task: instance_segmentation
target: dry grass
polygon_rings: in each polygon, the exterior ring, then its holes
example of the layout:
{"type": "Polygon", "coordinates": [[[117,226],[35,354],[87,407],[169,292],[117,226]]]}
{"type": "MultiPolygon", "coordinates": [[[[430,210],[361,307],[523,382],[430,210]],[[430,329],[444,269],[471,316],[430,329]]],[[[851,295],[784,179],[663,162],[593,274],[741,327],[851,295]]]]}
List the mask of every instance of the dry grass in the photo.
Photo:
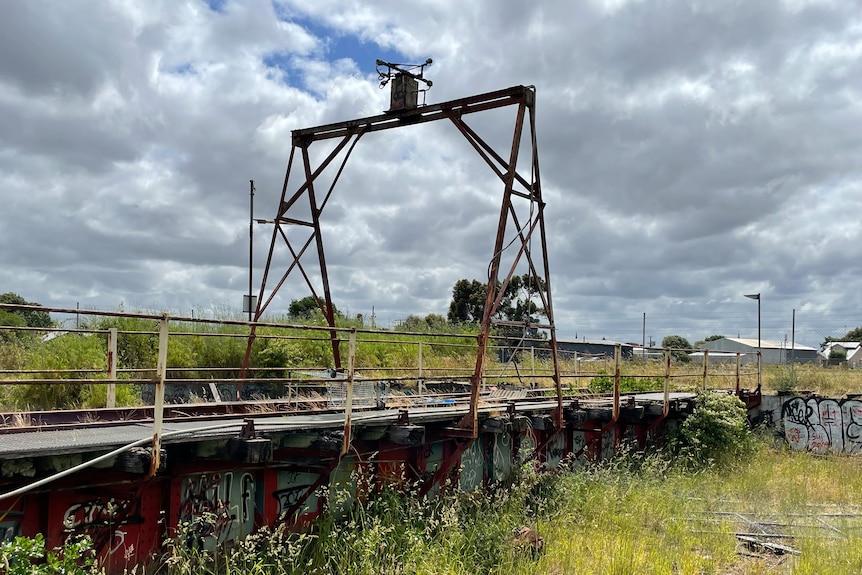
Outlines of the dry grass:
{"type": "Polygon", "coordinates": [[[631,475],[598,474],[570,495],[569,509],[540,527],[546,551],[533,573],[693,574],[719,574],[752,575],[757,573],[854,575],[862,572],[862,517],[847,517],[862,512],[862,458],[824,457],[764,449],[754,461],[731,469],[706,471],[695,474],[671,473],[661,478],[661,470],[631,475]],[[771,528],[789,531],[796,537],[784,542],[801,550],[799,557],[752,551],[739,545],[733,532],[755,530],[751,523],[740,522],[739,517],[784,525],[771,528]]]}

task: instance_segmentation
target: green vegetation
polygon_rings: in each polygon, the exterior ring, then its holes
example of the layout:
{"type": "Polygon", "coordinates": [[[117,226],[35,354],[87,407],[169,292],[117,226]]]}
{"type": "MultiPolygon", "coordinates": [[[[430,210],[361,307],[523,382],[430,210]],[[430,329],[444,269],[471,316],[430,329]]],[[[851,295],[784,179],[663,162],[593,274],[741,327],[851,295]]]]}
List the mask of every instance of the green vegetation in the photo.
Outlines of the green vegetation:
{"type": "Polygon", "coordinates": [[[661,346],[672,350],[671,355],[679,362],[687,363],[691,360],[686,350],[691,350],[692,346],[688,340],[682,336],[676,335],[670,335],[663,338],[662,341],[661,346]]]}
{"type": "Polygon", "coordinates": [[[735,395],[719,392],[707,392],[699,394],[695,410],[681,425],[678,432],[671,445],[673,451],[683,464],[696,468],[707,467],[717,464],[723,465],[747,457],[753,452],[755,445],[747,424],[747,410],[744,403],[735,395]]]}
{"type": "MultiPolygon", "coordinates": [[[[545,310],[537,305],[533,300],[536,294],[544,288],[544,284],[540,279],[527,274],[520,276],[513,276],[507,286],[494,318],[520,322],[525,321],[536,322],[538,315],[545,315],[545,310]]],[[[460,279],[454,284],[447,319],[451,324],[468,323],[478,323],[482,321],[488,288],[488,283],[475,280],[460,279]]]]}
{"type": "MultiPolygon", "coordinates": [[[[629,393],[663,389],[664,383],[664,378],[659,376],[647,376],[626,375],[620,377],[620,391],[623,393],[629,393]]],[[[588,390],[592,393],[608,393],[613,392],[614,386],[614,376],[606,373],[604,369],[600,369],[597,376],[590,379],[588,390]]]]}
{"type": "Polygon", "coordinates": [[[856,328],[849,330],[844,336],[840,337],[826,337],[824,341],[821,345],[821,350],[825,349],[826,345],[830,342],[837,341],[862,341],[862,327],[856,327],[856,328]]]}
{"type": "Polygon", "coordinates": [[[44,537],[39,533],[35,538],[16,537],[8,541],[0,541],[0,572],[4,575],[75,575],[96,572],[92,541],[86,537],[67,542],[63,548],[50,551],[45,549],[44,537]]]}
{"type": "MultiPolygon", "coordinates": [[[[773,449],[761,443],[751,457],[696,470],[678,466],[660,455],[626,454],[613,461],[583,469],[568,467],[556,474],[541,473],[528,464],[520,468],[516,483],[483,496],[451,493],[432,500],[410,497],[389,488],[345,509],[345,496],[334,493],[326,512],[307,533],[264,530],[211,555],[195,547],[195,525],[182,524],[175,538],[167,543],[158,572],[167,575],[206,574],[391,574],[462,575],[483,574],[664,575],[691,574],[858,575],[862,568],[862,459],[847,457],[825,457],[773,449]],[[777,555],[743,547],[734,534],[749,531],[757,521],[781,524],[772,528],[794,536],[789,542],[801,555],[777,555]],[[525,525],[544,539],[540,550],[516,538],[515,531],[525,525]]],[[[65,556],[63,570],[48,563],[31,564],[29,557],[45,557],[44,544],[20,537],[0,545],[0,556],[11,564],[3,573],[81,575],[96,571],[87,565],[86,546],[53,551],[54,561],[65,556]]]]}
{"type": "MultiPolygon", "coordinates": [[[[856,575],[862,567],[862,459],[847,457],[825,457],[774,449],[756,439],[745,427],[745,410],[734,396],[722,393],[703,394],[694,413],[680,426],[678,435],[664,450],[650,453],[626,452],[612,460],[584,465],[570,460],[554,473],[543,472],[533,461],[518,467],[511,483],[482,494],[464,494],[449,490],[433,499],[419,497],[407,487],[391,486],[353,496],[347,484],[325,494],[326,510],[308,531],[297,533],[266,529],[211,554],[201,549],[199,529],[207,519],[180,525],[173,538],[166,543],[158,572],[168,575],[205,574],[453,574],[632,574],[754,574],[758,573],[856,575]],[[750,532],[757,521],[779,526],[802,555],[774,555],[741,548],[735,533],[750,532]]],[[[46,553],[41,535],[33,539],[19,538],[0,544],[1,573],[81,574],[94,572],[86,541],[69,543],[66,548],[46,553]]]]}
{"type": "Polygon", "coordinates": [[[617,575],[804,573],[857,574],[862,568],[862,519],[856,519],[862,499],[862,462],[858,458],[822,457],[776,450],[756,441],[744,427],[745,412],[731,395],[713,394],[704,398],[673,449],[648,455],[636,451],[585,467],[572,461],[556,473],[541,472],[532,462],[519,468],[512,484],[482,495],[447,492],[432,501],[391,488],[354,500],[346,491],[332,493],[325,512],[307,533],[261,532],[212,556],[180,543],[189,540],[195,525],[183,525],[174,541],[168,545],[165,561],[169,574],[214,573],[356,574],[397,573],[436,574],[579,574],[612,573],[617,575]],[[735,533],[750,531],[754,520],[781,524],[802,554],[777,556],[742,548],[735,533]],[[725,448],[737,439],[745,448],[725,448]],[[856,522],[854,527],[835,514],[856,522]],[[818,522],[823,517],[833,528],[818,522]],[[836,483],[834,477],[848,478],[836,483]]]}

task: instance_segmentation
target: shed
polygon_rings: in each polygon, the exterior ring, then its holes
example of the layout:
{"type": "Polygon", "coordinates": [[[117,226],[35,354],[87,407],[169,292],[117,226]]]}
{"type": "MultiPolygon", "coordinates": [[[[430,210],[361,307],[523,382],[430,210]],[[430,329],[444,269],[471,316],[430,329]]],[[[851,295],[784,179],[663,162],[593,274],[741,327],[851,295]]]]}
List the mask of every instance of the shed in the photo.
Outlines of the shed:
{"type": "MultiPolygon", "coordinates": [[[[760,340],[760,346],[763,364],[805,363],[818,361],[818,349],[800,344],[793,345],[787,342],[766,340],[760,340]]],[[[749,338],[735,338],[725,337],[700,344],[700,349],[707,349],[711,351],[726,352],[737,352],[745,354],[741,359],[741,363],[756,363],[756,354],[758,350],[758,340],[749,338]]],[[[712,360],[712,353],[709,358],[712,360]]]]}
{"type": "Polygon", "coordinates": [[[606,340],[584,340],[566,341],[557,341],[558,354],[563,358],[573,356],[576,352],[578,356],[588,356],[613,358],[616,344],[621,346],[621,359],[632,359],[634,345],[606,340]]]}

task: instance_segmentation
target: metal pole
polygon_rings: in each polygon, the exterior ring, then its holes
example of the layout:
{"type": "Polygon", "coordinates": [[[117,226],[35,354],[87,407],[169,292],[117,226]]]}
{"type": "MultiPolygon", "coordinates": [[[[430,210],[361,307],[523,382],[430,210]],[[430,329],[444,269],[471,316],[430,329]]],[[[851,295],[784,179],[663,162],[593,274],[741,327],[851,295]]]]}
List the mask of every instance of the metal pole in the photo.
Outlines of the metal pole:
{"type": "Polygon", "coordinates": [[[161,437],[162,433],[163,411],[164,406],[167,354],[169,327],[167,314],[163,314],[160,324],[157,368],[155,386],[154,427],[153,435],[151,463],[149,474],[150,478],[155,474],[160,465],[161,437]]]}
{"type": "Polygon", "coordinates": [[[117,359],[117,348],[118,328],[110,328],[108,335],[108,381],[106,395],[106,408],[114,408],[116,405],[116,390],[117,368],[118,364],[117,359]]]}
{"type": "Polygon", "coordinates": [[[620,391],[621,369],[621,345],[616,343],[614,353],[614,362],[615,366],[614,371],[613,407],[613,420],[617,421],[619,417],[620,407],[620,391]]]}
{"type": "Polygon", "coordinates": [[[351,444],[352,402],[353,404],[355,365],[356,345],[357,337],[355,327],[349,334],[349,351],[347,371],[347,383],[345,409],[345,418],[343,440],[341,455],[346,454],[351,444]]]}
{"type": "Polygon", "coordinates": [[[758,304],[758,344],[757,348],[758,366],[757,374],[758,378],[758,393],[761,389],[762,373],[761,364],[762,360],[761,339],[761,292],[756,294],[744,294],[744,297],[751,299],[757,300],[758,304]]]}
{"type": "Polygon", "coordinates": [[[420,395],[424,393],[423,387],[423,342],[420,341],[418,344],[418,383],[417,381],[418,392],[420,395]]]}
{"type": "Polygon", "coordinates": [[[254,215],[253,202],[254,204],[254,181],[250,179],[250,204],[249,227],[249,269],[248,304],[248,321],[251,322],[253,317],[252,302],[253,276],[253,237],[254,215]]]}
{"type": "Polygon", "coordinates": [[[645,360],[646,346],[646,338],[645,334],[646,320],[646,312],[643,312],[642,335],[642,360],[645,360]]]}
{"type": "Polygon", "coordinates": [[[762,376],[762,360],[761,337],[761,298],[759,292],[757,297],[758,307],[758,384],[757,389],[759,393],[761,388],[762,376]]]}
{"type": "Polygon", "coordinates": [[[670,350],[666,349],[664,352],[665,367],[664,384],[663,411],[663,415],[667,416],[669,412],[670,389],[671,373],[671,359],[670,350]]]}
{"type": "Polygon", "coordinates": [[[708,387],[708,376],[709,350],[704,348],[703,355],[703,381],[702,388],[705,393],[708,387]]]}
{"type": "Polygon", "coordinates": [[[736,383],[735,392],[738,397],[740,393],[741,383],[740,379],[741,365],[741,353],[737,352],[736,355],[736,368],[735,375],[736,383]]]}
{"type": "Polygon", "coordinates": [[[761,352],[761,302],[760,295],[759,293],[757,298],[758,304],[758,351],[761,352]]]}

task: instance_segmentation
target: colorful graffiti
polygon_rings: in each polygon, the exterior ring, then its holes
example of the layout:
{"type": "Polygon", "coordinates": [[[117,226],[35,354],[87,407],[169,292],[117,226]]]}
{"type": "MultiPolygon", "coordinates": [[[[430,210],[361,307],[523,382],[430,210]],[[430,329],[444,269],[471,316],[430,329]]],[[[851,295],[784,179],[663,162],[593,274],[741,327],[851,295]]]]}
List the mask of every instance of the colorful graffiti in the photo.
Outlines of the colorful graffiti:
{"type": "Polygon", "coordinates": [[[848,400],[820,399],[795,397],[782,404],[782,419],[785,437],[792,448],[796,450],[809,450],[816,453],[841,452],[853,454],[862,453],[862,401],[854,399],[848,400]]]}
{"type": "Polygon", "coordinates": [[[197,544],[205,549],[214,549],[220,544],[237,539],[252,532],[254,525],[255,497],[256,483],[252,474],[245,472],[224,472],[199,474],[183,478],[180,513],[179,520],[190,524],[197,540],[197,544]]]}

